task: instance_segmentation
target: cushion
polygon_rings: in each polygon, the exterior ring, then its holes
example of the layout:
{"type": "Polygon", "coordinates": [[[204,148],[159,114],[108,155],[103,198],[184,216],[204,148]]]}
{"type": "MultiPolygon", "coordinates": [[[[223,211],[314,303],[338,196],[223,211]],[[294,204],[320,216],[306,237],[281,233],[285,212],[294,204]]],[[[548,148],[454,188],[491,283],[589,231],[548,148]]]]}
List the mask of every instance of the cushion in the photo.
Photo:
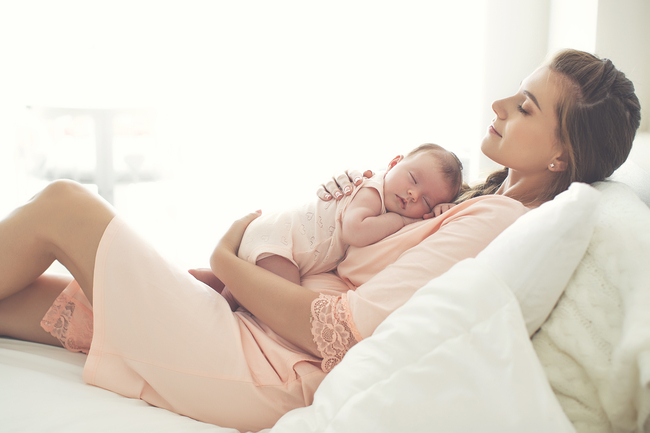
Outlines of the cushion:
{"type": "Polygon", "coordinates": [[[617,182],[601,182],[594,186],[603,193],[595,211],[596,221],[593,235],[584,258],[578,266],[556,308],[533,339],[533,343],[551,384],[565,412],[579,432],[650,431],[650,315],[647,310],[650,305],[650,268],[647,261],[650,256],[650,209],[642,203],[628,186],[617,182]]]}
{"type": "Polygon", "coordinates": [[[556,198],[525,214],[509,227],[478,255],[477,259],[504,279],[504,284],[512,289],[520,304],[529,334],[532,335],[548,317],[585,252],[595,223],[594,210],[600,196],[599,192],[591,186],[581,183],[573,183],[568,190],[560,194],[556,198]]]}

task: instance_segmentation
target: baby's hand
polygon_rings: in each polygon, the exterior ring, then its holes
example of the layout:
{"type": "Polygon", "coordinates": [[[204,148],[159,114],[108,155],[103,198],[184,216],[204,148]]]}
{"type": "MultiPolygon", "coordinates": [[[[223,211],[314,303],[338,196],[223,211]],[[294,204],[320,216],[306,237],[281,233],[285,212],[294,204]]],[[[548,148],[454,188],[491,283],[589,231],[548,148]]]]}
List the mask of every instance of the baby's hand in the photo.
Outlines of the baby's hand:
{"type": "Polygon", "coordinates": [[[426,219],[439,216],[443,213],[447,211],[456,205],[452,203],[441,203],[433,207],[432,212],[424,216],[424,219],[426,219]]]}

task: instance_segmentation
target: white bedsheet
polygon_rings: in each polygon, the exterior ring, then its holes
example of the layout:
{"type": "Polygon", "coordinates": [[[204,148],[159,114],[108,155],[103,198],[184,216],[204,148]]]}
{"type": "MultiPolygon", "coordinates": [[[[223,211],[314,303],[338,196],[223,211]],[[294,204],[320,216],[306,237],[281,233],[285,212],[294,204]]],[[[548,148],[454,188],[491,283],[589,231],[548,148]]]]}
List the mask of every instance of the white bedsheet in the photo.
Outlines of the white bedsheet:
{"type": "Polygon", "coordinates": [[[150,405],[140,400],[129,399],[108,391],[85,384],[81,378],[86,355],[68,352],[64,349],[34,343],[0,338],[0,433],[63,432],[190,432],[233,433],[237,431],[199,422],[150,405]]]}

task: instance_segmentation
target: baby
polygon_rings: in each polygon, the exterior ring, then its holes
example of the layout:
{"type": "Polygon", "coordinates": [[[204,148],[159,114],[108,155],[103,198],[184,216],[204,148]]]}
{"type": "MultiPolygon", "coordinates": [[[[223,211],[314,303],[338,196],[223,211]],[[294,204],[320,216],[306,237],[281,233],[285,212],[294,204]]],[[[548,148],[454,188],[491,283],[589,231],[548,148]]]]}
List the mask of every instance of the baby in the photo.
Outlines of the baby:
{"type": "MultiPolygon", "coordinates": [[[[406,225],[421,220],[426,213],[437,216],[450,207],[459,192],[462,181],[462,165],[454,154],[435,144],[424,144],[411,151],[406,157],[400,155],[391,160],[385,172],[366,180],[349,195],[338,201],[326,201],[317,200],[298,207],[261,216],[252,222],[246,230],[239,249],[239,257],[265,268],[297,284],[302,276],[330,271],[344,258],[348,246],[361,247],[372,244],[396,232],[406,225]]],[[[238,305],[226,287],[222,292],[234,311],[238,305]]]]}

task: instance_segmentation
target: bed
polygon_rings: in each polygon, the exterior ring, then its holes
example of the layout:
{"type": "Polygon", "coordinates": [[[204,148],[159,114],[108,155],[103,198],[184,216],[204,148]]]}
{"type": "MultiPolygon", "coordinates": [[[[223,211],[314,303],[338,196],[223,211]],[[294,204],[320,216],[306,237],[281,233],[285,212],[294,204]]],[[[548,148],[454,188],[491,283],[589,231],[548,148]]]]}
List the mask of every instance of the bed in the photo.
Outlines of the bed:
{"type": "MultiPolygon", "coordinates": [[[[288,412],[269,432],[438,432],[619,432],[650,431],[650,287],[650,172],[632,158],[609,180],[591,187],[577,184],[552,201],[521,217],[475,258],[462,261],[440,277],[429,282],[379,326],[373,336],[357,344],[319,386],[311,406],[288,412]]],[[[81,375],[86,356],[39,344],[0,338],[0,432],[13,432],[236,432],[231,429],[205,424],[83,383],[81,375]]]]}

